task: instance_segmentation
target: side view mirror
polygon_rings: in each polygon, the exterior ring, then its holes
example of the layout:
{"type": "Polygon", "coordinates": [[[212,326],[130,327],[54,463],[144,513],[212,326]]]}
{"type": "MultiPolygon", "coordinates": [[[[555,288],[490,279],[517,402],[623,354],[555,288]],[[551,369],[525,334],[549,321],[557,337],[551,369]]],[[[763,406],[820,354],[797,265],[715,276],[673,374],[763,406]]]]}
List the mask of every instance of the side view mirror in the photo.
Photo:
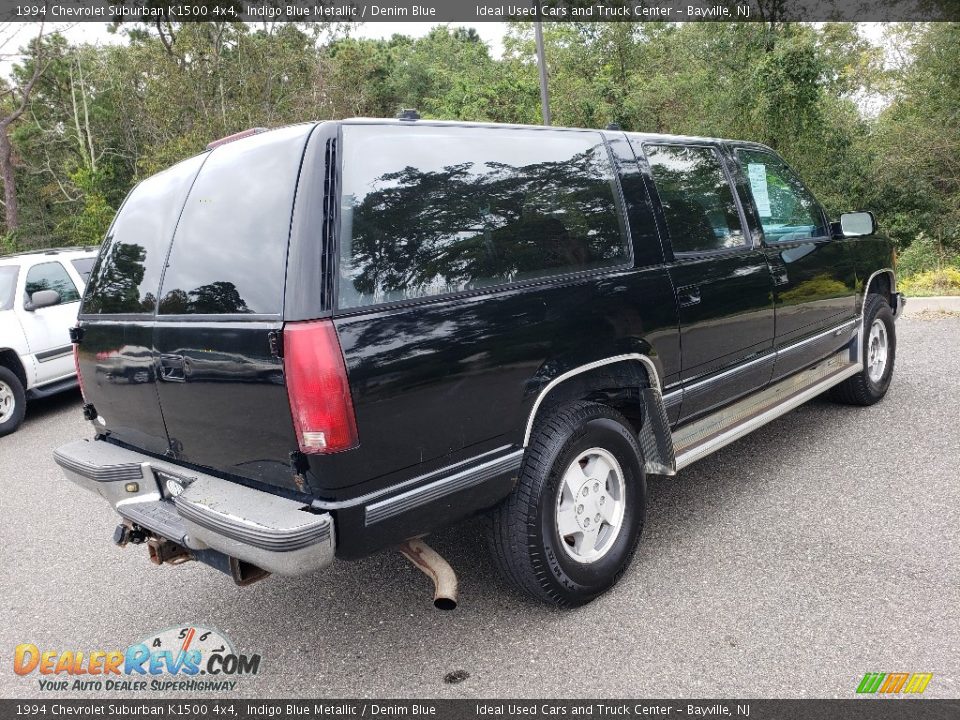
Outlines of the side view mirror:
{"type": "Polygon", "coordinates": [[[61,302],[61,298],[60,293],[54,290],[41,290],[32,293],[29,304],[24,308],[29,311],[34,311],[41,308],[56,305],[61,302]]]}
{"type": "Polygon", "coordinates": [[[842,237],[853,237],[871,235],[876,231],[876,223],[875,218],[872,212],[850,212],[841,214],[839,223],[840,227],[840,233],[842,237]]]}

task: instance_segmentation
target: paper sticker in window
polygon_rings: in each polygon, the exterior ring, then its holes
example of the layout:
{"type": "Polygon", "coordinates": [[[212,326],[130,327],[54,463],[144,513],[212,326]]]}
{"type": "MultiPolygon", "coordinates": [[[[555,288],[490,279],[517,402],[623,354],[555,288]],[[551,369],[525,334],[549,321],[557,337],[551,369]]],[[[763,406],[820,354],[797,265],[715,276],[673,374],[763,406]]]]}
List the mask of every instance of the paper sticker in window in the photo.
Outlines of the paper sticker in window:
{"type": "Polygon", "coordinates": [[[769,218],[772,214],[770,204],[765,164],[761,163],[748,163],[748,175],[751,188],[754,199],[759,215],[763,218],[769,218]]]}

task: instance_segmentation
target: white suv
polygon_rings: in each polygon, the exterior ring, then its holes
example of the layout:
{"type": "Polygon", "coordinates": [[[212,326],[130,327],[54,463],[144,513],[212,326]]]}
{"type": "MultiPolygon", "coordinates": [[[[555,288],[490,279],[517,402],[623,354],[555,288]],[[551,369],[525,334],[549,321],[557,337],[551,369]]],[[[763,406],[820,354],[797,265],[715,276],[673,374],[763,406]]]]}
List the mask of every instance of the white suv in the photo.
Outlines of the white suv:
{"type": "Polygon", "coordinates": [[[13,432],[23,421],[27,399],[43,397],[76,387],[77,382],[69,330],[76,324],[80,300],[98,252],[97,248],[66,248],[19,254],[0,257],[0,437],[13,432]]]}

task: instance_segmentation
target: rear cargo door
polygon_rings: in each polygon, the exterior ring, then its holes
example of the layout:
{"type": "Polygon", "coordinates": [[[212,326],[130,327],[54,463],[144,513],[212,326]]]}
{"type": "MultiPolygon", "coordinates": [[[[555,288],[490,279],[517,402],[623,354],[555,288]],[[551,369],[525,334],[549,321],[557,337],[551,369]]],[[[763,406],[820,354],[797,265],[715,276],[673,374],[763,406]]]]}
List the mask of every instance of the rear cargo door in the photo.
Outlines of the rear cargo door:
{"type": "Polygon", "coordinates": [[[295,126],[228,143],[212,151],[187,200],[175,236],[161,287],[154,342],[158,366],[158,392],[173,454],[180,461],[269,484],[293,487],[289,453],[297,448],[280,359],[275,353],[275,334],[281,334],[285,267],[293,203],[304,148],[312,126],[295,126]]]}
{"type": "Polygon", "coordinates": [[[79,323],[85,333],[78,350],[86,400],[96,407],[101,431],[120,441],[160,455],[167,451],[168,442],[156,391],[155,354],[153,348],[154,319],[161,276],[179,215],[194,180],[207,155],[201,155],[185,161],[138,184],[125,201],[107,235],[101,252],[90,276],[80,313],[79,323]]]}

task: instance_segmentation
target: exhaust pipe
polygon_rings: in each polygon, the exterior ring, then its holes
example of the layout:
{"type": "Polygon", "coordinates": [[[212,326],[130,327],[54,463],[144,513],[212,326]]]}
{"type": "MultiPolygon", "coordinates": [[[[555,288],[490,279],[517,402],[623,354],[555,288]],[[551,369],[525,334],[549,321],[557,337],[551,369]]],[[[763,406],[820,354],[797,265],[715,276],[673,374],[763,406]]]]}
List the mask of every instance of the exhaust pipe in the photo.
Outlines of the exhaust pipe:
{"type": "Polygon", "coordinates": [[[433,581],[435,586],[434,605],[437,609],[449,611],[457,608],[457,578],[454,571],[447,561],[421,539],[411,539],[399,546],[399,552],[433,581]]]}

